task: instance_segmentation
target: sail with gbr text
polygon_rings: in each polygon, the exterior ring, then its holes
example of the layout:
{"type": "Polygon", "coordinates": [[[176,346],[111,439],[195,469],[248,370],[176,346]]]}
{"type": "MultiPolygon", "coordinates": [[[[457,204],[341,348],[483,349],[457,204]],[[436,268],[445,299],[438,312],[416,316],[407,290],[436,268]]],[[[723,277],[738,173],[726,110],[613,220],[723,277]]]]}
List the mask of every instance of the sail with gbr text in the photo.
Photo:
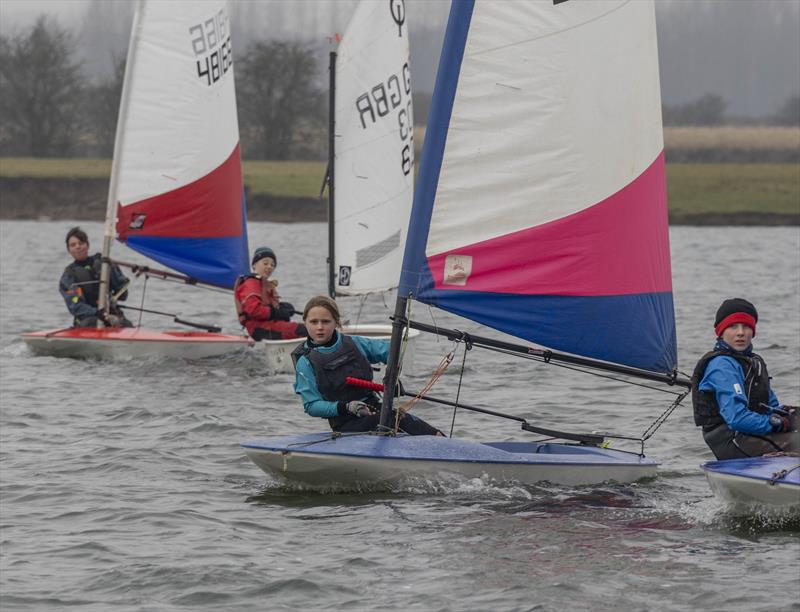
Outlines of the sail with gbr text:
{"type": "Polygon", "coordinates": [[[413,193],[414,169],[413,124],[408,34],[403,3],[362,1],[358,5],[339,46],[336,59],[334,140],[333,144],[335,199],[333,220],[335,293],[339,295],[365,294],[397,287],[413,193]]]}

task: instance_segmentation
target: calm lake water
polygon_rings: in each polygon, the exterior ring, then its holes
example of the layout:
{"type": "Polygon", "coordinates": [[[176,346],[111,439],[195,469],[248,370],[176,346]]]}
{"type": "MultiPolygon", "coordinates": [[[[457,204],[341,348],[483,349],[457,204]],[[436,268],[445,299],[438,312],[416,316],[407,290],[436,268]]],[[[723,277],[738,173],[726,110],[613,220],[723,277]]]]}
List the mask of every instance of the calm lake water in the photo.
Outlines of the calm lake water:
{"type": "MultiPolygon", "coordinates": [[[[658,478],[628,486],[524,487],[472,480],[410,483],[390,493],[322,493],[288,488],[266,476],[247,459],[237,444],[254,436],[319,431],[322,424],[304,414],[287,375],[268,375],[254,353],[193,363],[165,360],[97,362],[31,356],[18,337],[19,332],[67,326],[69,317],[55,287],[68,257],[62,241],[70,222],[0,222],[0,609],[11,610],[427,610],[800,610],[800,518],[740,512],[713,498],[698,464],[712,458],[692,422],[689,402],[678,408],[648,443],[647,454],[663,461],[658,478]]],[[[687,372],[713,342],[712,318],[721,299],[737,295],[755,301],[760,313],[756,348],[768,361],[778,396],[787,404],[800,404],[800,228],[702,228],[676,227],[670,231],[681,370],[687,372]]],[[[599,429],[639,436],[670,403],[670,395],[478,350],[468,356],[461,400],[517,414],[539,424],[583,431],[599,429]]],[[[278,252],[277,276],[283,296],[300,308],[308,296],[325,291],[325,225],[252,223],[250,246],[270,245],[278,252]]],[[[153,280],[147,284],[146,306],[237,330],[231,296],[153,280]]],[[[524,434],[511,422],[461,412],[455,434],[486,440],[521,438],[524,434]]],[[[414,370],[426,375],[451,348],[450,343],[425,336],[417,343],[414,370]]],[[[394,301],[344,302],[350,320],[385,321],[394,301]]],[[[416,305],[415,318],[478,332],[478,326],[416,305]]],[[[454,396],[460,368],[454,363],[435,388],[436,396],[454,396]]],[[[417,414],[447,429],[452,415],[447,409],[419,406],[417,414]]],[[[95,248],[101,246],[101,223],[84,223],[95,248]]],[[[121,260],[145,261],[119,245],[113,254],[121,260]]],[[[170,322],[148,314],[146,325],[167,328],[170,322]]],[[[143,290],[139,280],[128,303],[138,304],[143,290]]],[[[428,377],[411,377],[406,385],[413,389],[428,377]]]]}

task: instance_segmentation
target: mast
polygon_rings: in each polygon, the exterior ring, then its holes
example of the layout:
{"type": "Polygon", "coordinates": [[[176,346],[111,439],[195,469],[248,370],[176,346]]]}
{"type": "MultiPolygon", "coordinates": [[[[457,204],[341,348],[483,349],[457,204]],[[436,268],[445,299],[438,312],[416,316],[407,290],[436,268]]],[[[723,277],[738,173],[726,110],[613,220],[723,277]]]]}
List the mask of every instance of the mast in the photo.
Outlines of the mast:
{"type": "Polygon", "coordinates": [[[336,276],[335,269],[335,218],[334,213],[335,199],[334,195],[335,131],[335,72],[337,52],[330,52],[329,57],[329,129],[328,192],[329,196],[328,219],[328,294],[334,300],[336,296],[335,281],[336,276]]]}
{"type": "MultiPolygon", "coordinates": [[[[138,0],[135,10],[128,51],[121,95],[120,107],[117,121],[105,221],[102,256],[101,274],[98,301],[98,309],[106,309],[110,306],[109,291],[110,265],[109,261],[111,246],[115,236],[115,223],[117,211],[117,194],[119,179],[120,158],[123,148],[123,141],[130,97],[131,83],[139,33],[139,29],[145,7],[145,0],[138,0]]],[[[97,327],[102,328],[104,323],[98,319],[97,327]]]]}
{"type": "Polygon", "coordinates": [[[388,427],[399,373],[399,360],[404,324],[404,320],[408,298],[401,296],[398,292],[392,326],[392,332],[387,365],[384,377],[384,391],[380,415],[380,424],[382,428],[388,427]]]}

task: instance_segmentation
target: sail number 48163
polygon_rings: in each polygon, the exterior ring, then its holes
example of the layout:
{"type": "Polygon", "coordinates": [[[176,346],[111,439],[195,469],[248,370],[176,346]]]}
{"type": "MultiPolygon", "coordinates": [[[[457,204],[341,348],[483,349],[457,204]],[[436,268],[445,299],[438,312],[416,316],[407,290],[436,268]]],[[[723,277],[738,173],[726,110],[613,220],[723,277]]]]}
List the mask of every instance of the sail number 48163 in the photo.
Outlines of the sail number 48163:
{"type": "Polygon", "coordinates": [[[197,76],[209,86],[216,82],[229,71],[233,64],[233,60],[228,16],[225,10],[220,10],[210,18],[189,28],[190,40],[194,54],[197,58],[197,76]]]}

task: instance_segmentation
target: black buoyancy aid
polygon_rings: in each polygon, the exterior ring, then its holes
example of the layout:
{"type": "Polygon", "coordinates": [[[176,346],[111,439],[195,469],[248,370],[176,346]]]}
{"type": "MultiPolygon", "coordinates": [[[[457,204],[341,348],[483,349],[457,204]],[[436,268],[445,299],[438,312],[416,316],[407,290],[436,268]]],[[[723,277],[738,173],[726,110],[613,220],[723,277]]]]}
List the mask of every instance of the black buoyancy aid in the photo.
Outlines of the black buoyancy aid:
{"type": "Polygon", "coordinates": [[[309,361],[314,369],[318,389],[323,398],[328,401],[350,401],[363,399],[366,393],[365,389],[345,383],[348,376],[372,381],[373,375],[372,367],[365,355],[361,352],[354,341],[348,336],[341,334],[341,345],[338,350],[325,353],[308,348],[304,342],[292,352],[292,358],[295,365],[301,356],[305,356],[309,361]]]}
{"type": "Polygon", "coordinates": [[[698,386],[702,380],[709,362],[717,356],[728,356],[734,358],[741,366],[745,374],[745,387],[744,391],[748,401],[748,409],[757,413],[766,414],[768,410],[761,406],[769,402],[769,377],[766,365],[762,357],[754,353],[746,355],[729,350],[720,349],[706,353],[698,362],[691,377],[692,400],[695,424],[706,429],[713,428],[725,422],[720,413],[714,391],[701,391],[698,386]]]}
{"type": "Polygon", "coordinates": [[[74,261],[65,268],[65,273],[74,279],[75,286],[74,288],[78,295],[82,295],[86,303],[94,307],[97,307],[99,296],[99,282],[101,274],[102,258],[98,253],[81,262],[74,261]]]}

